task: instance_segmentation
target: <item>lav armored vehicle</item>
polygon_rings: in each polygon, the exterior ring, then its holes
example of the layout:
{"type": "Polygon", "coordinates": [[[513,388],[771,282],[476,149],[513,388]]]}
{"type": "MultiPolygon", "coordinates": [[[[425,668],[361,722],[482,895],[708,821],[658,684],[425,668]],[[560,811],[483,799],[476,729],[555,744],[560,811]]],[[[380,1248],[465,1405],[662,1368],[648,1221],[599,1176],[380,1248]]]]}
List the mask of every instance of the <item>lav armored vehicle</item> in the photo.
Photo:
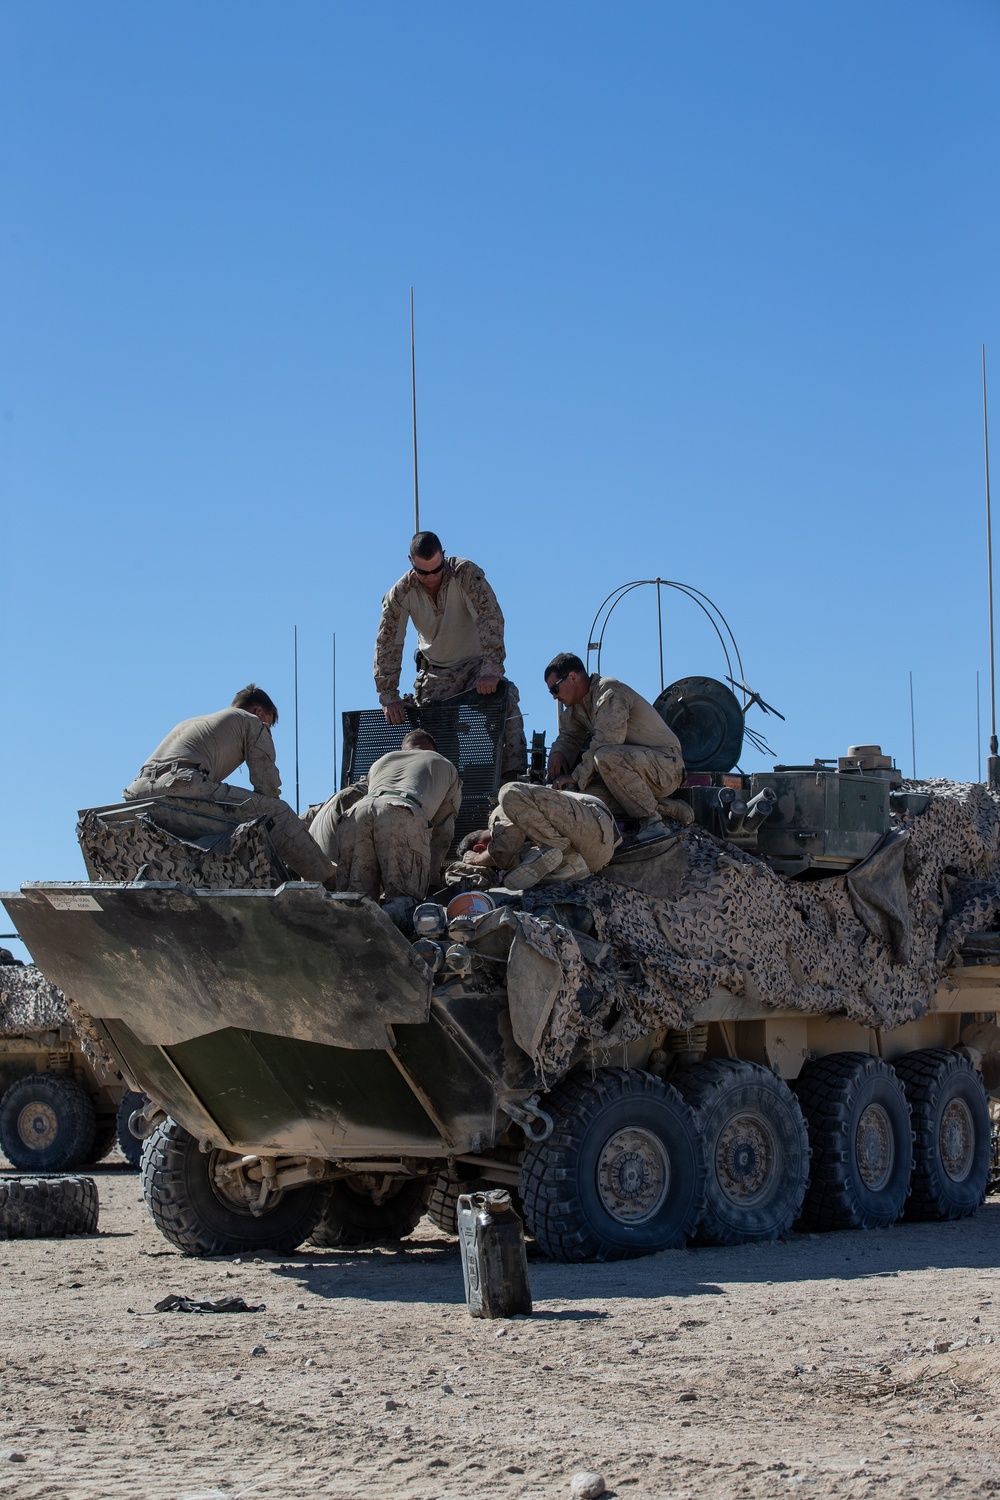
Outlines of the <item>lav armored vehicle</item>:
{"type": "MultiPolygon", "coordinates": [[[[91,1046],[148,1097],[142,1172],[147,1205],[166,1239],[190,1256],[352,1243],[407,1234],[425,1212],[452,1229],[457,1193],[488,1184],[516,1190],[528,1229],[544,1253],[562,1261],[636,1256],[693,1241],[726,1244],[774,1238],[797,1226],[823,1230],[972,1215],[982,1200],[990,1168],[991,1120],[987,1089],[1000,1085],[1000,911],[998,798],[984,786],[905,782],[879,747],[855,746],[843,757],[748,778],[737,770],[745,710],[726,686],[700,677],[672,685],[656,702],[682,738],[694,821],[658,844],[625,852],[595,878],[520,892],[450,886],[417,909],[405,931],[373,900],[287,879],[261,826],[239,822],[231,807],[183,801],[87,810],[80,819],[88,882],[27,884],[3,902],[38,964],[70,997],[91,1046]]],[[[466,825],[479,826],[498,776],[504,703],[472,694],[410,715],[430,727],[466,782],[466,825]]],[[[345,782],[403,735],[376,712],[346,716],[345,782]]]]}

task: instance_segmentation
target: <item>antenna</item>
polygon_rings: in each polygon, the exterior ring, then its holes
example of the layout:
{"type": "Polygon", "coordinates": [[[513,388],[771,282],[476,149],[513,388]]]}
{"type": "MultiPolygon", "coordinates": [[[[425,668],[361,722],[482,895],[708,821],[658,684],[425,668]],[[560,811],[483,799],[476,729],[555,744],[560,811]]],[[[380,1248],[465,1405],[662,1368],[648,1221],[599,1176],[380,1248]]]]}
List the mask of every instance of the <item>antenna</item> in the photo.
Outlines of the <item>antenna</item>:
{"type": "Polygon", "coordinates": [[[996,707],[992,545],[989,453],[988,440],[987,391],[985,345],[982,344],[982,374],[984,442],[986,499],[989,626],[991,734],[989,743],[990,754],[987,760],[987,781],[991,787],[1000,788],[1000,761],[996,725],[996,707]]]}
{"type": "Polygon", "coordinates": [[[657,608],[659,651],[659,663],[660,693],[664,692],[663,645],[662,614],[661,601],[661,580],[658,576],[656,580],[657,600],[657,608]]]}
{"type": "Polygon", "coordinates": [[[915,728],[914,705],[913,682],[913,674],[911,669],[909,676],[910,713],[911,723],[911,744],[912,766],[912,778],[916,781],[915,756],[915,728]]]}
{"type": "Polygon", "coordinates": [[[411,373],[412,436],[413,440],[414,521],[414,532],[420,532],[417,442],[417,426],[415,360],[414,290],[411,285],[410,292],[411,373]]]}
{"type": "Polygon", "coordinates": [[[977,762],[977,782],[982,782],[981,749],[980,697],[980,674],[977,669],[976,676],[976,726],[977,762]]]}
{"type": "Polygon", "coordinates": [[[337,789],[339,776],[338,767],[337,744],[337,667],[336,644],[336,634],[334,631],[332,640],[333,654],[332,681],[333,733],[333,787],[337,789]]]}
{"type": "Polygon", "coordinates": [[[299,787],[299,702],[298,679],[298,655],[297,624],[293,629],[294,723],[295,765],[295,785],[296,791],[295,810],[298,815],[300,802],[299,787]]]}

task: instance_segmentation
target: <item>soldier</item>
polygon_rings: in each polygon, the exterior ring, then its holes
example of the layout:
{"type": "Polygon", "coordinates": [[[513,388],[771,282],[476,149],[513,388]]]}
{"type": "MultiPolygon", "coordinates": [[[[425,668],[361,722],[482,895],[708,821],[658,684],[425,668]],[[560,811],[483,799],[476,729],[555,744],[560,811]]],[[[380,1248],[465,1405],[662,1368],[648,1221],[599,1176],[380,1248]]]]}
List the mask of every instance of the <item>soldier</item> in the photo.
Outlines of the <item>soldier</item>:
{"type": "Polygon", "coordinates": [[[687,825],[693,820],[692,808],[670,796],[683,781],[685,775],[679,740],[647,700],[620,680],[587,673],[584,663],[576,654],[562,653],[551,661],[543,673],[550,692],[561,704],[560,731],[549,754],[548,778],[556,787],[574,786],[581,791],[588,787],[614,810],[618,808],[640,824],[633,841],[641,844],[665,835],[664,816],[687,825]]]}
{"type": "Polygon", "coordinates": [[[279,857],[302,879],[321,882],[334,889],[335,868],[310,837],[302,821],[278,795],[281,787],[271,730],[279,715],[273,702],[265,692],[252,683],[237,694],[229,708],[183,721],[168,734],[123,793],[126,801],[163,797],[195,797],[239,805],[248,818],[262,818],[279,857]],[[226,784],[225,778],[245,762],[255,792],[226,784]]]}
{"type": "MultiPolygon", "coordinates": [[[[340,811],[336,826],[337,890],[361,892],[377,900],[381,891],[388,902],[400,896],[422,901],[432,883],[439,880],[442,863],[453,838],[455,822],[461,803],[461,786],[455,766],[436,751],[435,741],[426,731],[416,730],[406,736],[399,751],[390,751],[374,762],[368,773],[366,792],[359,801],[340,811]]],[[[324,826],[323,809],[314,822],[324,826]]]]}
{"type": "MultiPolygon", "coordinates": [[[[407,621],[412,620],[418,637],[418,670],[413,693],[418,705],[427,705],[475,688],[482,696],[495,692],[503,676],[505,656],[503,616],[495,596],[480,567],[465,559],[444,556],[441,542],[434,532],[419,532],[412,538],[409,557],[411,568],[384,597],[375,648],[374,675],[380,703],[389,724],[404,724],[407,714],[398,690],[407,621]]],[[[526,773],[527,750],[517,688],[508,678],[506,723],[502,768],[503,779],[512,779],[526,773]]]]}
{"type": "Polygon", "coordinates": [[[515,781],[500,789],[497,808],[491,813],[488,840],[481,852],[465,852],[463,863],[506,871],[502,884],[511,889],[527,889],[542,881],[570,881],[585,878],[606,866],[621,839],[610,810],[597,796],[515,781]]]}

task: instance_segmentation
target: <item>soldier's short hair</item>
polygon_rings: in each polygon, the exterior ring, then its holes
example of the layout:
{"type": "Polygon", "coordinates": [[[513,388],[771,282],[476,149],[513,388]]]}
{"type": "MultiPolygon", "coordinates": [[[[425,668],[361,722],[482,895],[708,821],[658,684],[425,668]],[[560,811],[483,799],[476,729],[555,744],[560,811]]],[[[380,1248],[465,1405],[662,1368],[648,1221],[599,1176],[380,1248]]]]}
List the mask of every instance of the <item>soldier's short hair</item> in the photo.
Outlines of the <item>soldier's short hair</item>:
{"type": "Polygon", "coordinates": [[[259,706],[272,715],[276,724],[278,720],[278,711],[273,701],[268,694],[252,682],[235,695],[231,706],[248,711],[259,706]]]}
{"type": "Polygon", "coordinates": [[[571,672],[576,672],[586,675],[586,666],[578,655],[571,653],[559,653],[547,666],[544,671],[543,677],[546,681],[550,675],[561,677],[571,672]]]}
{"type": "Polygon", "coordinates": [[[410,546],[410,556],[415,559],[428,560],[438,553],[443,553],[443,547],[438,535],[431,531],[422,531],[415,534],[412,538],[410,546]]]}
{"type": "Polygon", "coordinates": [[[430,748],[437,751],[437,743],[433,736],[426,730],[418,728],[418,729],[411,731],[406,735],[401,743],[401,748],[408,748],[416,741],[424,741],[429,742],[430,748]]]}
{"type": "Polygon", "coordinates": [[[488,843],[490,836],[490,829],[479,829],[468,833],[459,843],[455,853],[459,857],[473,850],[478,843],[488,843]]]}

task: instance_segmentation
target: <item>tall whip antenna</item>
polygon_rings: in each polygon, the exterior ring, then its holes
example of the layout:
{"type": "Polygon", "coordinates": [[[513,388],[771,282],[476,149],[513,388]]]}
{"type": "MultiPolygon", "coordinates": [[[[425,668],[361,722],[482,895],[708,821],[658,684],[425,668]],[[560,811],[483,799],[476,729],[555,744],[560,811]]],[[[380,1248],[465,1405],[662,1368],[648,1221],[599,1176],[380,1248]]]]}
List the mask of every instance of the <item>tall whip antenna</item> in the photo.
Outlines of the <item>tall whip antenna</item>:
{"type": "Polygon", "coordinates": [[[982,379],[986,500],[989,622],[990,690],[991,718],[990,754],[987,761],[987,780],[990,786],[1000,788],[1000,761],[996,725],[996,707],[992,544],[989,449],[988,440],[987,390],[985,344],[982,344],[982,379]]]}
{"type": "Polygon", "coordinates": [[[415,333],[414,310],[414,291],[411,285],[410,292],[411,371],[412,436],[413,440],[414,521],[414,532],[420,532],[418,473],[417,436],[416,386],[415,373],[415,333]]]}
{"type": "Polygon", "coordinates": [[[295,624],[293,638],[294,692],[294,729],[295,751],[295,777],[296,795],[295,810],[298,815],[300,798],[299,789],[299,700],[298,677],[298,651],[297,626],[295,624]]]}
{"type": "Polygon", "coordinates": [[[339,774],[337,750],[337,668],[336,634],[334,631],[332,641],[332,698],[333,720],[333,784],[336,789],[339,782],[339,774]]]}

